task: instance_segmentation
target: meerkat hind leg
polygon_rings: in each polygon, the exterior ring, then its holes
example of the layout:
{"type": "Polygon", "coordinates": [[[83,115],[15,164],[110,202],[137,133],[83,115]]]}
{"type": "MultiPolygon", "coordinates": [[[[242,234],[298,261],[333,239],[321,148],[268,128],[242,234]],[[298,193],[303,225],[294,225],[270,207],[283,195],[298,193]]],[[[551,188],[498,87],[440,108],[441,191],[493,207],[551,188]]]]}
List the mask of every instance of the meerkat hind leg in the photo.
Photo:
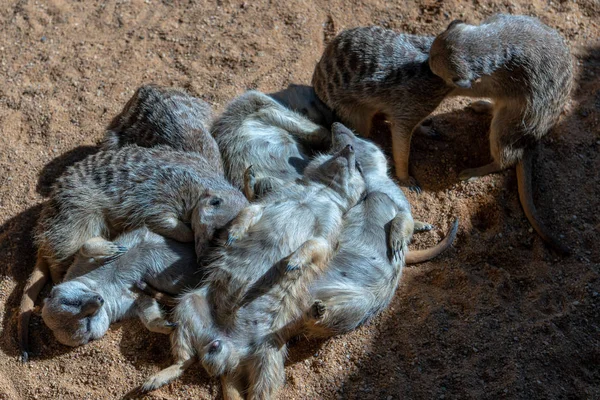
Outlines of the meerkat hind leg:
{"type": "Polygon", "coordinates": [[[458,178],[462,181],[471,181],[475,180],[480,177],[493,173],[499,172],[503,170],[503,169],[498,163],[494,161],[481,167],[462,170],[459,174],[458,178]]]}
{"type": "Polygon", "coordinates": [[[413,191],[419,194],[421,193],[421,189],[417,180],[409,174],[409,159],[412,131],[407,130],[396,122],[392,120],[392,150],[394,161],[396,178],[400,186],[408,187],[410,191],[413,191]]]}

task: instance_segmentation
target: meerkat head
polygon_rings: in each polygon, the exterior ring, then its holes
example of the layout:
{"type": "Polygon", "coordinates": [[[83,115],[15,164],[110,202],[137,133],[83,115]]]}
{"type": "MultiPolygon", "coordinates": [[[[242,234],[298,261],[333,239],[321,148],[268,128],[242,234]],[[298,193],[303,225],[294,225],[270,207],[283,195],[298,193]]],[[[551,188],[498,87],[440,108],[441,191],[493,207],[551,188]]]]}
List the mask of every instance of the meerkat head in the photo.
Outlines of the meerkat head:
{"type": "Polygon", "coordinates": [[[387,160],[382,150],[374,143],[368,140],[355,136],[352,131],[340,123],[334,123],[331,128],[334,147],[340,148],[347,144],[353,144],[355,149],[356,154],[357,166],[360,168],[363,175],[367,181],[369,175],[387,176],[388,168],[387,160]]]}
{"type": "Polygon", "coordinates": [[[357,164],[354,146],[354,137],[346,135],[336,139],[332,147],[333,155],[321,155],[314,158],[305,169],[304,174],[304,179],[321,183],[332,189],[338,194],[352,203],[356,203],[361,196],[365,189],[365,183],[361,171],[361,167],[357,164]]]}
{"type": "Polygon", "coordinates": [[[465,33],[474,27],[467,24],[460,20],[456,20],[451,22],[446,30],[435,38],[430,50],[429,64],[432,72],[445,80],[447,84],[451,86],[465,89],[469,89],[475,80],[480,77],[474,70],[475,65],[472,61],[474,55],[465,39],[465,33]]]}
{"type": "Polygon", "coordinates": [[[192,213],[191,222],[195,237],[195,244],[198,255],[214,235],[215,231],[224,227],[235,218],[242,209],[248,205],[246,197],[237,189],[231,188],[222,190],[208,190],[199,200],[192,213]]]}
{"type": "Polygon", "coordinates": [[[239,364],[239,355],[232,345],[227,339],[215,338],[199,349],[200,359],[205,370],[212,376],[219,376],[235,370],[239,364]]]}
{"type": "Polygon", "coordinates": [[[53,288],[49,296],[44,302],[42,310],[42,317],[45,323],[52,331],[57,340],[61,343],[70,346],[82,345],[103,336],[109,328],[110,320],[104,308],[104,299],[99,294],[82,283],[77,281],[68,281],[53,288]]]}

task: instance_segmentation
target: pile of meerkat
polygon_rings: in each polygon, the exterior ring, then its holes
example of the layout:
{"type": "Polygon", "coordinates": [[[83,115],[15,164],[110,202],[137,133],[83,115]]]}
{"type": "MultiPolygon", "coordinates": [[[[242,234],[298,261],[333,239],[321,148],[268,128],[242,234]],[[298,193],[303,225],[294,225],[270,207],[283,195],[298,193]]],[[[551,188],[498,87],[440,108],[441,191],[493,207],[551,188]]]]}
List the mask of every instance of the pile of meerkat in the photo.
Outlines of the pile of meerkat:
{"type": "Polygon", "coordinates": [[[29,358],[28,324],[36,298],[49,278],[56,285],[42,304],[41,317],[59,342],[75,347],[103,337],[112,322],[138,316],[148,330],[170,335],[174,364],[149,377],[139,390],[151,391],[179,377],[189,366],[198,361],[210,375],[221,378],[225,398],[271,399],[283,384],[287,341],[294,336],[330,337],[352,331],[386,308],[398,287],[404,265],[428,261],[450,247],[458,231],[456,219],[443,240],[430,249],[408,250],[413,234],[431,230],[434,226],[413,219],[410,205],[398,184],[420,192],[418,182],[408,174],[411,133],[447,96],[490,97],[473,105],[478,111],[494,113],[489,134],[493,161],[489,165],[461,172],[460,179],[467,180],[516,165],[520,200],[531,224],[544,240],[561,252],[569,251],[539,222],[531,196],[531,151],[556,123],[573,84],[570,51],[559,34],[532,17],[494,15],[477,26],[454,20],[438,37],[402,34],[378,27],[355,28],[341,32],[327,46],[313,73],[313,87],[294,85],[274,94],[249,91],[231,101],[217,117],[208,104],[180,89],[151,85],[141,86],[107,128],[101,150],[69,168],[56,182],[35,229],[38,260],[25,288],[19,316],[19,341],[24,362],[29,358]],[[388,161],[381,148],[370,140],[373,115],[383,112],[390,122],[396,179],[390,177],[388,161]]]}

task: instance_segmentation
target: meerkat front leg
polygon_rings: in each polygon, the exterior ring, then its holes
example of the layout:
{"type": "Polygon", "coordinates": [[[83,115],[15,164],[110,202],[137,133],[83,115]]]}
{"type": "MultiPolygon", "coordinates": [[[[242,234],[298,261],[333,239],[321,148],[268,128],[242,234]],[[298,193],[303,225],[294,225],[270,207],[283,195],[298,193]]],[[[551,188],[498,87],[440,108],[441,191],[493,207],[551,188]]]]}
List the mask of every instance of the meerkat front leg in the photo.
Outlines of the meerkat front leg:
{"type": "Polygon", "coordinates": [[[177,325],[166,320],[160,307],[156,299],[153,298],[146,295],[140,295],[135,302],[136,306],[137,314],[143,324],[150,331],[165,334],[170,334],[177,325]]]}
{"type": "Polygon", "coordinates": [[[230,229],[227,241],[227,245],[230,245],[245,236],[248,231],[262,216],[264,205],[260,204],[254,204],[244,208],[234,220],[230,229]]]}
{"type": "Polygon", "coordinates": [[[274,190],[274,188],[282,186],[282,182],[277,179],[270,177],[256,178],[254,170],[252,165],[246,169],[244,176],[244,193],[246,197],[249,201],[253,201],[257,199],[274,190]]]}
{"type": "Polygon", "coordinates": [[[322,127],[302,116],[298,114],[290,112],[287,110],[283,111],[275,108],[269,108],[261,111],[261,116],[265,121],[274,126],[281,128],[302,140],[312,143],[320,143],[329,140],[329,130],[322,127]]]}
{"type": "Polygon", "coordinates": [[[305,311],[301,317],[295,320],[290,322],[283,327],[272,334],[272,341],[275,346],[280,347],[284,346],[291,339],[304,331],[309,324],[313,324],[321,320],[325,314],[327,308],[324,302],[316,299],[309,309],[305,311]]]}
{"type": "Polygon", "coordinates": [[[408,249],[408,244],[410,243],[414,230],[414,223],[410,214],[402,213],[398,213],[391,223],[388,244],[391,254],[391,260],[394,261],[403,259],[408,249]]]}
{"type": "Polygon", "coordinates": [[[324,270],[330,251],[330,245],[326,239],[322,237],[314,237],[305,242],[289,256],[286,271],[291,271],[305,268],[311,265],[315,265],[320,270],[324,270]]]}
{"type": "Polygon", "coordinates": [[[150,224],[150,229],[159,234],[164,236],[184,243],[193,242],[195,237],[192,229],[183,222],[174,216],[162,216],[159,218],[154,220],[154,223],[150,224]]]}
{"type": "Polygon", "coordinates": [[[79,250],[79,256],[86,258],[110,258],[111,260],[118,257],[123,254],[128,250],[125,246],[121,246],[116,244],[101,237],[95,237],[86,241],[79,250]]]}

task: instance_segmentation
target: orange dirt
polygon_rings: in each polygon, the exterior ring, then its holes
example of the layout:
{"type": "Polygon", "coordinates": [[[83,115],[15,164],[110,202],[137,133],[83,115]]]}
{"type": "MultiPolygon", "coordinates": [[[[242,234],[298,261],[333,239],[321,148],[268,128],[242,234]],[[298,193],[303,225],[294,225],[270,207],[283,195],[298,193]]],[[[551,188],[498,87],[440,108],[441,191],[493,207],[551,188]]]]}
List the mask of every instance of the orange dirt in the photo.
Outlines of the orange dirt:
{"type": "MultiPolygon", "coordinates": [[[[414,137],[411,168],[425,190],[421,196],[409,195],[416,217],[438,226],[434,233],[417,236],[413,248],[435,244],[455,216],[461,217],[459,235],[454,248],[433,262],[407,268],[396,297],[387,312],[354,333],[325,341],[298,340],[291,347],[281,399],[347,398],[354,399],[512,398],[535,399],[600,398],[600,233],[600,41],[600,3],[596,0],[468,1],[285,1],[119,0],[75,2],[60,0],[6,0],[0,8],[0,299],[0,399],[119,399],[170,362],[168,337],[146,332],[137,320],[116,324],[102,340],[74,349],[58,344],[38,316],[31,319],[33,357],[27,366],[17,362],[16,316],[24,283],[35,262],[31,231],[51,184],[65,167],[91,153],[108,123],[139,85],[150,82],[181,86],[212,104],[217,110],[248,88],[275,92],[291,83],[308,83],[326,41],[342,29],[360,25],[377,24],[411,33],[437,34],[454,18],[476,23],[495,12],[535,15],[564,35],[572,47],[578,78],[577,88],[561,122],[544,141],[535,168],[535,199],[543,219],[574,248],[574,255],[561,259],[552,254],[531,230],[518,201],[515,174],[512,170],[470,183],[457,183],[457,171],[489,161],[486,133],[490,119],[465,109],[467,98],[444,102],[432,120],[440,138],[414,137]]],[[[220,385],[197,365],[178,381],[146,396],[163,399],[220,397],[220,385]]]]}

